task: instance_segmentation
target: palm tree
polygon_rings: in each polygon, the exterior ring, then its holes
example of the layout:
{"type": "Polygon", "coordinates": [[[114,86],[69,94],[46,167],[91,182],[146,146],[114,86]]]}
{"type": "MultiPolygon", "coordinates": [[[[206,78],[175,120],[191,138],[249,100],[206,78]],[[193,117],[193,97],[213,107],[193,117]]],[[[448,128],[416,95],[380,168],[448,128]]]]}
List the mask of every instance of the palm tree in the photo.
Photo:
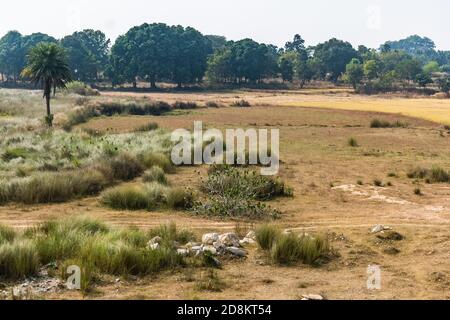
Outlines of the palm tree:
{"type": "Polygon", "coordinates": [[[22,76],[30,79],[37,85],[43,86],[43,98],[46,98],[47,114],[45,120],[48,126],[51,127],[53,123],[53,117],[50,106],[52,88],[55,95],[57,88],[66,88],[66,83],[71,80],[70,70],[68,65],[65,50],[56,44],[52,43],[41,43],[29,51],[28,64],[22,72],[22,76]]]}

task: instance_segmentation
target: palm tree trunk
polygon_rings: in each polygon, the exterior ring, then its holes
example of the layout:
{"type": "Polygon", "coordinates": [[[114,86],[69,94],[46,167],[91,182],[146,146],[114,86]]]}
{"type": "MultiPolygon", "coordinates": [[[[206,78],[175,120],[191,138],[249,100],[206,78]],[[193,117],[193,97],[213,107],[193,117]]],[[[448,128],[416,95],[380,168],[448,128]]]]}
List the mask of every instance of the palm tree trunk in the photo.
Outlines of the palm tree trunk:
{"type": "Polygon", "coordinates": [[[53,121],[52,117],[50,104],[51,98],[51,93],[45,95],[46,100],[47,114],[47,123],[49,127],[52,127],[52,123],[53,121]]]}

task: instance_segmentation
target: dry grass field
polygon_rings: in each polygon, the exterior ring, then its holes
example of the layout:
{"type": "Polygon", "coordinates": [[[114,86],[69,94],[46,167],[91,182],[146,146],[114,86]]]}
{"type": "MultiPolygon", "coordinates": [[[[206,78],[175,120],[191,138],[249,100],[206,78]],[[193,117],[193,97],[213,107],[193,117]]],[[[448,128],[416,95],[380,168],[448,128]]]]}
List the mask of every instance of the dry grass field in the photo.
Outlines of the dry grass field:
{"type": "MultiPolygon", "coordinates": [[[[416,167],[450,169],[450,132],[443,126],[450,123],[450,99],[410,98],[395,96],[358,96],[343,88],[281,92],[261,91],[240,91],[213,93],[102,93],[96,100],[132,99],[197,102],[201,107],[194,110],[185,110],[161,116],[128,116],[98,117],[77,127],[84,130],[91,129],[111,135],[128,133],[152,121],[168,131],[179,128],[192,129],[193,122],[200,120],[209,128],[280,128],[282,166],[279,177],[294,189],[293,198],[279,198],[270,203],[283,214],[273,223],[284,229],[299,232],[327,234],[337,255],[331,261],[319,267],[303,265],[278,266],[268,262],[256,245],[247,247],[249,254],[245,259],[224,261],[222,269],[216,272],[225,285],[220,292],[199,290],[196,284],[207,269],[166,271],[156,276],[143,277],[105,278],[96,285],[94,291],[87,295],[68,290],[40,295],[46,299],[299,299],[305,294],[319,294],[328,299],[450,299],[450,183],[428,183],[423,179],[410,179],[407,174],[416,167]],[[382,290],[369,291],[366,286],[368,265],[380,265],[382,272],[382,290]],[[381,240],[369,231],[377,224],[387,225],[405,237],[401,241],[381,240]],[[390,128],[370,128],[374,118],[404,125],[390,128]],[[251,103],[249,108],[230,107],[231,103],[244,99],[251,103]],[[218,108],[202,107],[209,102],[218,103],[218,108]],[[358,145],[348,145],[352,137],[358,145]]],[[[196,217],[186,212],[170,210],[139,211],[111,210],[101,205],[98,197],[88,197],[64,203],[35,205],[7,204],[0,207],[0,223],[22,230],[48,219],[75,216],[87,216],[97,218],[117,226],[132,226],[148,229],[170,222],[197,233],[234,231],[237,225],[235,221],[196,217]]],[[[172,184],[199,189],[201,181],[207,174],[207,166],[179,168],[167,177],[172,184]]],[[[56,110],[66,113],[69,97],[56,101],[56,110]]],[[[252,230],[261,221],[247,221],[238,223],[252,230]]]]}

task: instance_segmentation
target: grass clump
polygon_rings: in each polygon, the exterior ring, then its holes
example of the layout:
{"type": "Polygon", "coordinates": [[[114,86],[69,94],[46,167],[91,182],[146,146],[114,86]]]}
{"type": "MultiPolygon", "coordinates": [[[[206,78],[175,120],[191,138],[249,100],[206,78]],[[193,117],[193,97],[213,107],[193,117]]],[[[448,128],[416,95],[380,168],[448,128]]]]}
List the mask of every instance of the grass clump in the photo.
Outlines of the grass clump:
{"type": "Polygon", "coordinates": [[[183,209],[183,210],[192,208],[194,204],[194,195],[190,190],[183,188],[179,187],[177,188],[172,188],[168,189],[165,196],[166,196],[165,200],[168,207],[172,209],[183,209]]]}
{"type": "Polygon", "coordinates": [[[233,107],[251,107],[251,104],[247,101],[243,99],[242,100],[236,101],[235,101],[230,105],[233,107]]]}
{"type": "Polygon", "coordinates": [[[176,109],[185,110],[194,109],[198,108],[198,107],[197,103],[193,102],[182,102],[178,101],[173,104],[173,108],[176,109]]]}
{"type": "Polygon", "coordinates": [[[135,157],[130,154],[126,153],[121,153],[114,157],[103,160],[103,164],[106,169],[105,173],[109,174],[110,179],[112,180],[129,181],[134,179],[142,174],[144,170],[144,168],[140,161],[135,157]]]}
{"type": "Polygon", "coordinates": [[[18,240],[10,243],[4,243],[0,245],[0,278],[15,280],[17,280],[28,276],[37,274],[39,267],[39,258],[33,244],[29,241],[18,240]]]}
{"type": "Polygon", "coordinates": [[[398,120],[392,123],[386,120],[378,119],[378,118],[372,120],[370,126],[372,128],[405,128],[409,125],[406,123],[402,122],[398,120]]]}
{"type": "MultiPolygon", "coordinates": [[[[60,267],[61,279],[67,279],[67,267],[73,265],[80,267],[82,271],[82,289],[84,293],[94,281],[97,274],[125,275],[147,275],[178,267],[186,266],[188,262],[182,256],[177,254],[175,240],[181,245],[196,238],[189,231],[178,231],[175,225],[162,226],[147,233],[134,228],[122,229],[112,228],[96,220],[82,217],[48,221],[37,226],[26,230],[21,236],[17,235],[12,241],[0,243],[0,279],[13,280],[35,275],[42,266],[51,263],[57,263],[60,267]],[[155,250],[147,249],[147,242],[155,235],[161,236],[163,240],[159,248],[155,250]]],[[[191,261],[195,267],[195,261],[191,261]]]]}
{"type": "Polygon", "coordinates": [[[151,210],[155,208],[156,204],[151,202],[151,200],[147,193],[142,188],[135,186],[120,186],[109,190],[103,193],[101,200],[102,204],[116,210],[151,210]]]}
{"type": "Polygon", "coordinates": [[[15,239],[17,235],[14,229],[10,227],[4,225],[0,225],[0,245],[4,243],[9,243],[13,241],[15,239]]]}
{"type": "Polygon", "coordinates": [[[347,144],[351,147],[359,147],[359,145],[356,139],[352,137],[348,139],[347,144]]]}
{"type": "Polygon", "coordinates": [[[286,265],[297,263],[299,262],[311,265],[316,265],[323,261],[331,252],[331,250],[328,238],[320,236],[298,235],[289,233],[289,234],[280,233],[280,230],[272,226],[267,225],[259,227],[256,232],[257,242],[263,251],[267,252],[272,262],[277,264],[286,265]]]}
{"type": "Polygon", "coordinates": [[[151,168],[157,166],[163,169],[165,173],[173,173],[174,171],[174,166],[170,158],[166,155],[162,153],[152,152],[149,152],[141,154],[138,157],[141,163],[147,168],[151,168]]]}
{"type": "Polygon", "coordinates": [[[278,237],[282,234],[281,233],[279,229],[271,225],[263,225],[259,227],[255,230],[256,236],[256,240],[260,247],[264,250],[270,250],[278,237]]]}
{"type": "Polygon", "coordinates": [[[164,185],[165,185],[169,184],[164,171],[161,167],[157,166],[153,166],[150,170],[146,171],[143,177],[143,181],[146,182],[157,182],[164,185]]]}
{"type": "Polygon", "coordinates": [[[426,179],[427,183],[449,183],[450,181],[450,172],[438,166],[434,166],[430,169],[419,167],[415,168],[411,170],[407,173],[408,178],[413,179],[426,179]]]}
{"type": "Polygon", "coordinates": [[[374,179],[373,183],[374,185],[374,186],[378,187],[382,187],[384,186],[383,182],[379,179],[374,179]]]}
{"type": "Polygon", "coordinates": [[[422,196],[423,194],[421,190],[421,188],[417,187],[414,189],[414,194],[418,196],[422,196]]]}
{"type": "Polygon", "coordinates": [[[67,89],[65,89],[67,93],[72,93],[77,94],[83,96],[97,96],[101,94],[98,91],[93,89],[89,86],[80,81],[73,81],[68,83],[67,82],[66,88],[67,89]]]}
{"type": "Polygon", "coordinates": [[[156,130],[160,127],[159,126],[158,124],[154,122],[150,122],[135,129],[135,132],[147,132],[156,130]]]}

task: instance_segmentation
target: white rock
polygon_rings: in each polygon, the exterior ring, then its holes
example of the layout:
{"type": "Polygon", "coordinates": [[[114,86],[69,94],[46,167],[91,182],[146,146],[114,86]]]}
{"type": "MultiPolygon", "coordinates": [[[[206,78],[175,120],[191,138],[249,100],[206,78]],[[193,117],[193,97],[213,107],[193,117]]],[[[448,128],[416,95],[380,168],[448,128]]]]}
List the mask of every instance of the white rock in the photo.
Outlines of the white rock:
{"type": "Polygon", "coordinates": [[[203,252],[209,252],[214,255],[218,254],[217,253],[217,251],[215,247],[213,246],[204,246],[203,248],[203,252]]]}
{"type": "Polygon", "coordinates": [[[387,226],[380,225],[376,225],[376,226],[372,228],[371,233],[374,234],[387,230],[391,230],[391,228],[387,226]]]}
{"type": "Polygon", "coordinates": [[[309,294],[307,295],[302,295],[302,300],[324,300],[324,299],[321,295],[313,294],[309,294]]]}
{"type": "Polygon", "coordinates": [[[149,244],[148,248],[151,250],[155,250],[159,249],[160,245],[161,244],[155,243],[153,244],[149,244]]]}
{"type": "Polygon", "coordinates": [[[256,233],[254,231],[250,231],[246,236],[244,239],[249,239],[256,240],[256,233]]]}
{"type": "Polygon", "coordinates": [[[240,245],[239,241],[240,241],[238,236],[234,233],[228,233],[220,235],[219,240],[222,243],[226,246],[231,247],[239,247],[240,245]]]}
{"type": "Polygon", "coordinates": [[[215,233],[211,233],[203,235],[202,239],[202,243],[206,245],[213,245],[213,243],[219,241],[219,234],[215,233]]]}
{"type": "Polygon", "coordinates": [[[201,252],[203,249],[203,247],[201,246],[195,246],[191,248],[192,251],[197,252],[201,252]]]}
{"type": "Polygon", "coordinates": [[[162,238],[158,236],[157,236],[153,238],[148,242],[148,244],[149,246],[153,244],[161,244],[162,240],[162,238]]]}
{"type": "Polygon", "coordinates": [[[200,247],[201,245],[201,243],[194,242],[190,242],[186,244],[185,247],[187,248],[200,247]]]}
{"type": "Polygon", "coordinates": [[[241,245],[251,245],[256,243],[256,241],[254,239],[248,238],[247,237],[242,240],[240,242],[241,245]]]}
{"type": "Polygon", "coordinates": [[[236,256],[240,257],[244,257],[248,254],[245,251],[236,247],[229,247],[228,246],[227,251],[230,253],[236,256]]]}
{"type": "Polygon", "coordinates": [[[179,248],[181,249],[177,249],[177,254],[184,256],[190,255],[189,254],[189,250],[187,249],[179,248]]]}

